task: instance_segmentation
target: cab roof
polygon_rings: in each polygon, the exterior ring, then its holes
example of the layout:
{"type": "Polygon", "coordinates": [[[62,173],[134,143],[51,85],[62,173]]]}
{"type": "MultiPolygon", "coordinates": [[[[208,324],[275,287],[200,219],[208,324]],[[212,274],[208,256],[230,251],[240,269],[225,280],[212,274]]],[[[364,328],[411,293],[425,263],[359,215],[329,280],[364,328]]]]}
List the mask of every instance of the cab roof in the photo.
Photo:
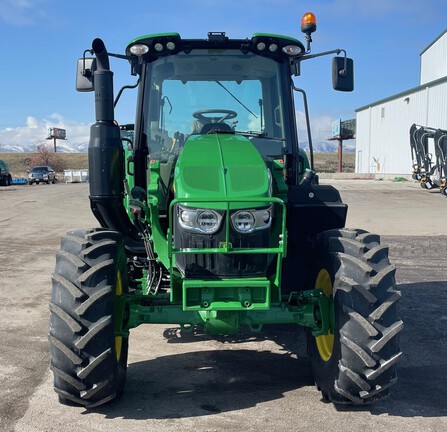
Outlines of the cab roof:
{"type": "Polygon", "coordinates": [[[209,32],[207,39],[182,39],[179,33],[163,33],[146,35],[135,38],[128,45],[126,49],[126,55],[130,56],[134,56],[131,49],[134,45],[146,45],[149,51],[142,56],[148,59],[184,52],[188,53],[193,49],[239,49],[244,53],[252,52],[256,54],[284,58],[289,56],[282,50],[285,46],[292,45],[299,47],[301,56],[305,54],[305,50],[304,46],[301,42],[294,38],[282,35],[263,33],[254,33],[251,38],[243,39],[231,39],[223,32],[209,32]]]}

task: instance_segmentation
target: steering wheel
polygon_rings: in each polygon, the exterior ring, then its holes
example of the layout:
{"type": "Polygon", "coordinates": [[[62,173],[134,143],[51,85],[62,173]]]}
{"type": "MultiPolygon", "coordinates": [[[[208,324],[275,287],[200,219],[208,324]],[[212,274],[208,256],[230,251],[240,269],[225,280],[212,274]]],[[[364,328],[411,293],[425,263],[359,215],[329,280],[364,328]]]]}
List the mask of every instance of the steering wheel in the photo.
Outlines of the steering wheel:
{"type": "Polygon", "coordinates": [[[203,123],[209,123],[207,122],[215,123],[219,123],[224,121],[228,119],[232,119],[237,116],[237,112],[231,110],[221,109],[205,109],[196,111],[191,115],[195,118],[203,123]],[[217,116],[204,116],[204,114],[217,114],[217,116]]]}

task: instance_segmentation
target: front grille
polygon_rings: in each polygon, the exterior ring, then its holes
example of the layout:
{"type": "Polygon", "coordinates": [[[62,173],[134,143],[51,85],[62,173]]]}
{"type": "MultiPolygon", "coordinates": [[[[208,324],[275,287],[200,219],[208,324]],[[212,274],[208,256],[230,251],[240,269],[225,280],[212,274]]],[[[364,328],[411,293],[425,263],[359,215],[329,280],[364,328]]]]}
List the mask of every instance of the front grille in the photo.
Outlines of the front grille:
{"type": "MultiPolygon", "coordinates": [[[[176,266],[182,274],[189,278],[201,278],[206,279],[265,276],[269,258],[269,254],[240,254],[218,253],[207,253],[203,254],[176,254],[176,266]]],[[[212,235],[202,234],[188,231],[182,228],[176,221],[174,231],[174,244],[176,249],[185,248],[219,248],[225,241],[225,233],[224,226],[216,233],[212,235]]],[[[261,230],[246,234],[241,234],[231,229],[229,239],[234,249],[241,248],[268,248],[269,242],[270,229],[261,230]]]]}

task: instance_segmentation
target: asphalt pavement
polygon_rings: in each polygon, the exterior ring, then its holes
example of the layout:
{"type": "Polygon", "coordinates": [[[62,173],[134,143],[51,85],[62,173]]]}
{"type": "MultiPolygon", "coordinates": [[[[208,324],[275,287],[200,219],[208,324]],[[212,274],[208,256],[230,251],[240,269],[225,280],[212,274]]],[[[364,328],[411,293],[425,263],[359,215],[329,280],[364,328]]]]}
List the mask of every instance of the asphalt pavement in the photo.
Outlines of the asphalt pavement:
{"type": "Polygon", "coordinates": [[[367,407],[338,407],[323,402],[313,384],[302,331],[292,326],[267,328],[266,332],[255,336],[248,334],[229,337],[212,337],[198,333],[182,333],[176,326],[144,325],[131,332],[127,382],[122,400],[90,411],[80,408],[60,405],[52,387],[52,375],[49,370],[49,350],[48,341],[50,280],[61,235],[70,230],[98,226],[89,209],[88,184],[61,184],[0,188],[0,330],[2,340],[0,378],[2,393],[0,400],[0,430],[5,431],[205,431],[363,431],[445,432],[447,427],[447,258],[445,253],[447,238],[447,199],[438,192],[424,191],[416,183],[366,180],[323,180],[338,188],[349,207],[347,226],[361,228],[380,234],[384,243],[389,245],[391,261],[396,265],[398,289],[402,292],[400,308],[405,327],[401,335],[401,347],[404,354],[399,369],[399,379],[389,399],[367,407]]]}

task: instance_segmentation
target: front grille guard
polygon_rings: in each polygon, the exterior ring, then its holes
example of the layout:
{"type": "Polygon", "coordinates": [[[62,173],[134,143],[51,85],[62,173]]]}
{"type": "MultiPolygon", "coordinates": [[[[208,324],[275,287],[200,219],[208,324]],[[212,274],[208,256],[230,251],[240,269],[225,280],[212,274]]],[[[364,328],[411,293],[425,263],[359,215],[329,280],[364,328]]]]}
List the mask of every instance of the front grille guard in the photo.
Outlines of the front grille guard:
{"type": "Polygon", "coordinates": [[[169,212],[169,226],[167,234],[168,246],[168,255],[170,262],[171,273],[173,266],[173,257],[178,254],[219,254],[223,253],[228,254],[277,254],[277,282],[279,283],[282,261],[286,254],[287,248],[286,215],[286,209],[284,201],[275,197],[259,197],[257,198],[223,199],[215,199],[179,198],[175,199],[170,203],[169,212]],[[195,207],[211,208],[217,204],[225,203],[225,215],[224,219],[225,227],[225,241],[219,248],[175,248],[174,242],[173,221],[175,210],[177,204],[186,205],[193,203],[195,207]],[[231,219],[230,215],[232,204],[242,204],[240,203],[248,204],[253,203],[253,208],[272,204],[274,207],[274,214],[281,218],[281,229],[278,237],[276,246],[272,247],[258,248],[241,248],[233,247],[230,241],[230,233],[231,219]]]}

